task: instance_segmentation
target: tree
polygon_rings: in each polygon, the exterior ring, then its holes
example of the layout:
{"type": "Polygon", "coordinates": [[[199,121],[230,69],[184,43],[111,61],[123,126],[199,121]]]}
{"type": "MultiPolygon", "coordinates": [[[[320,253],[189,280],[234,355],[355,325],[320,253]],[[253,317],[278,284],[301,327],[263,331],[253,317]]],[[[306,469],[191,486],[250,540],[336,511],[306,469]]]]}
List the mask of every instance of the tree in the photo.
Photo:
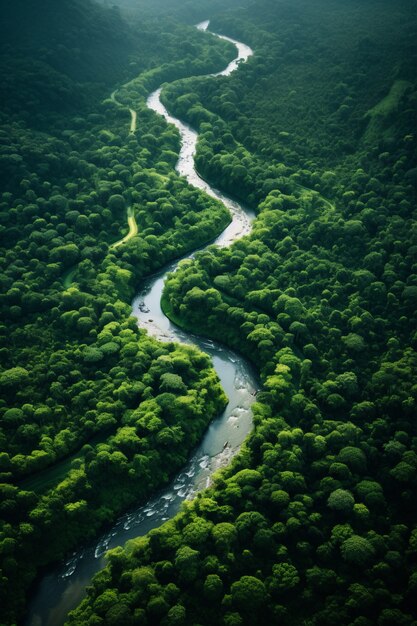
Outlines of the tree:
{"type": "Polygon", "coordinates": [[[29,378],[29,372],[24,367],[17,366],[4,371],[0,375],[0,386],[7,390],[10,390],[22,387],[28,382],[29,378]]]}
{"type": "Polygon", "coordinates": [[[224,617],[224,622],[225,626],[242,626],[243,622],[242,618],[238,612],[227,612],[224,617]]]}
{"type": "Polygon", "coordinates": [[[126,208],[125,207],[125,201],[122,195],[118,194],[114,194],[109,197],[108,202],[109,209],[113,212],[121,211],[126,208]]]}
{"type": "Polygon", "coordinates": [[[17,430],[18,425],[24,421],[24,414],[22,410],[18,408],[13,408],[6,410],[3,416],[4,421],[6,426],[17,430]]]}
{"type": "Polygon", "coordinates": [[[184,582],[188,583],[192,581],[197,577],[199,569],[199,552],[187,546],[183,546],[177,550],[175,560],[175,565],[179,573],[180,579],[184,582]]]}
{"type": "Polygon", "coordinates": [[[341,543],[341,553],[343,558],[350,564],[354,566],[359,566],[361,567],[369,565],[373,558],[375,553],[375,551],[371,543],[365,538],[358,535],[353,535],[341,543]]]}
{"type": "Polygon", "coordinates": [[[117,604],[118,600],[117,592],[113,589],[106,589],[103,593],[96,598],[94,602],[94,610],[100,615],[104,615],[112,606],[117,604]]]}
{"type": "Polygon", "coordinates": [[[347,335],[342,337],[342,340],[345,344],[348,349],[349,350],[354,353],[359,353],[363,352],[366,346],[365,342],[362,336],[356,333],[350,333],[347,335]]]}
{"type": "Polygon", "coordinates": [[[348,514],[352,511],[355,501],[353,495],[349,491],[342,489],[337,489],[331,493],[328,499],[328,505],[331,509],[344,514],[348,514]]]}
{"type": "Polygon", "coordinates": [[[196,547],[201,546],[206,543],[212,529],[213,524],[201,517],[197,517],[190,523],[184,528],[183,533],[185,541],[189,544],[196,547]]]}
{"type": "Polygon", "coordinates": [[[187,389],[180,375],[169,372],[167,372],[161,375],[160,390],[163,392],[169,392],[178,394],[182,394],[186,393],[187,389]]]}
{"type": "Polygon", "coordinates": [[[158,622],[167,614],[169,610],[169,606],[168,604],[162,595],[154,595],[149,601],[147,605],[147,612],[153,623],[158,622]]]}
{"type": "Polygon", "coordinates": [[[255,612],[263,606],[267,599],[267,592],[263,582],[254,576],[242,576],[240,579],[232,584],[231,589],[232,599],[233,603],[237,608],[250,613],[255,612]]]}
{"type": "Polygon", "coordinates": [[[224,553],[228,552],[235,543],[237,538],[237,532],[235,526],[232,524],[227,522],[223,522],[215,525],[212,529],[212,535],[217,549],[220,553],[224,553]]]}
{"type": "Polygon", "coordinates": [[[282,562],[273,566],[273,573],[271,581],[269,585],[269,591],[276,593],[285,593],[297,586],[300,581],[297,569],[291,564],[286,562],[282,562]]]}
{"type": "Polygon", "coordinates": [[[366,461],[366,456],[362,450],[358,448],[351,446],[346,446],[340,450],[337,459],[339,462],[344,463],[353,471],[359,474],[361,474],[365,471],[367,462],[366,461]]]}
{"type": "Polygon", "coordinates": [[[288,493],[283,490],[276,490],[271,493],[271,503],[279,510],[285,509],[288,505],[290,501],[290,497],[288,493]]]}
{"type": "Polygon", "coordinates": [[[180,604],[176,604],[170,608],[164,620],[164,625],[169,626],[183,626],[186,622],[186,608],[180,604]]]}
{"type": "Polygon", "coordinates": [[[356,491],[360,499],[371,509],[379,510],[383,510],[386,505],[382,487],[378,482],[369,480],[364,480],[357,483],[356,487],[356,491]]]}
{"type": "Polygon", "coordinates": [[[209,574],[206,578],[204,584],[204,594],[208,601],[213,602],[211,601],[218,602],[222,598],[223,594],[223,583],[220,577],[216,574],[209,574]]]}
{"type": "Polygon", "coordinates": [[[111,626],[133,626],[134,622],[129,606],[121,602],[119,602],[110,607],[105,616],[105,621],[106,625],[111,626]]]}
{"type": "Polygon", "coordinates": [[[306,577],[308,586],[316,590],[320,593],[327,593],[334,589],[337,584],[337,577],[334,571],[330,569],[323,567],[315,566],[311,568],[306,570],[306,577]]]}

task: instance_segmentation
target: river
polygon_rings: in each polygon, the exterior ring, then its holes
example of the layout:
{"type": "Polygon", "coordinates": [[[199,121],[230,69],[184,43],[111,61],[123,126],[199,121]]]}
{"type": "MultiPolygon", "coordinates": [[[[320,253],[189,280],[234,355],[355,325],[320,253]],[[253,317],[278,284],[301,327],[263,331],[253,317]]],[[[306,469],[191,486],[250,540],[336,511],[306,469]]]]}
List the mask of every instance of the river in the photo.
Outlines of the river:
{"type": "MultiPolygon", "coordinates": [[[[45,575],[36,586],[29,604],[26,626],[59,626],[64,624],[69,611],[77,606],[85,594],[85,589],[94,574],[104,567],[106,550],[123,544],[128,540],[145,534],[176,514],[185,499],[191,499],[197,491],[209,485],[211,473],[228,464],[252,428],[251,405],[258,387],[256,375],[249,364],[241,357],[215,342],[182,331],[168,320],[161,311],[160,302],[163,286],[167,273],[175,270],[178,260],[148,279],[132,303],[133,313],[137,318],[140,326],[146,328],[150,334],[162,341],[175,341],[194,344],[210,355],[222,385],[229,399],[229,403],[221,416],[214,420],[206,432],[201,443],[193,453],[187,464],[168,486],[144,504],[121,516],[114,526],[91,545],[74,553],[70,559],[45,575]]],[[[197,174],[194,165],[194,157],[198,135],[193,129],[170,115],[160,100],[161,87],[150,95],[147,101],[148,106],[178,128],[181,136],[181,149],[176,169],[191,184],[224,203],[232,213],[232,221],[214,242],[218,246],[226,246],[249,232],[255,216],[253,212],[212,187],[197,174]]],[[[237,49],[237,56],[223,71],[209,76],[226,76],[238,68],[239,63],[246,61],[253,52],[248,46],[227,37],[216,35],[233,43],[237,49]]],[[[206,21],[196,26],[201,30],[206,30],[210,22],[206,21]]]]}

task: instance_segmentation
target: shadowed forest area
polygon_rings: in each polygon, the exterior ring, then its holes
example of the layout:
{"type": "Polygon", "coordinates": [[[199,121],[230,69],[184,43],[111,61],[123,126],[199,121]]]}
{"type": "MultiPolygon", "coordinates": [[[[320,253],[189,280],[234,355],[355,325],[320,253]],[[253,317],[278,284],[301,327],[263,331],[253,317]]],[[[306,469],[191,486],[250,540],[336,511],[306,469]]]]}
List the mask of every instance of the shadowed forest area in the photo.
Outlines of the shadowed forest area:
{"type": "Polygon", "coordinates": [[[208,357],[193,347],[153,340],[132,318],[130,304],[143,279],[180,255],[209,243],[231,221],[225,206],[188,185],[174,170],[180,146],[178,132],[145,106],[148,93],[166,81],[162,99],[170,112],[200,132],[195,165],[203,178],[256,210],[252,233],[227,248],[205,247],[168,278],[163,297],[163,311],[179,325],[231,347],[251,360],[263,385],[253,406],[254,430],[230,466],[216,475],[212,485],[161,527],[108,553],[108,566],[93,579],[84,601],[68,618],[71,625],[197,625],[416,626],[417,548],[415,481],[417,470],[416,408],[417,334],[416,126],[417,6],[415,0],[263,0],[222,3],[121,2],[119,8],[82,0],[1,2],[0,175],[1,310],[0,493],[1,623],[12,624],[23,617],[29,589],[41,571],[93,537],[123,511],[167,484],[227,402],[208,357]],[[207,18],[211,29],[251,45],[255,54],[229,77],[203,77],[221,69],[235,56],[232,44],[197,31],[189,24],[207,18]],[[139,231],[122,245],[111,247],[125,235],[132,215],[139,231]],[[137,130],[130,132],[129,107],[137,112],[137,130]]]}

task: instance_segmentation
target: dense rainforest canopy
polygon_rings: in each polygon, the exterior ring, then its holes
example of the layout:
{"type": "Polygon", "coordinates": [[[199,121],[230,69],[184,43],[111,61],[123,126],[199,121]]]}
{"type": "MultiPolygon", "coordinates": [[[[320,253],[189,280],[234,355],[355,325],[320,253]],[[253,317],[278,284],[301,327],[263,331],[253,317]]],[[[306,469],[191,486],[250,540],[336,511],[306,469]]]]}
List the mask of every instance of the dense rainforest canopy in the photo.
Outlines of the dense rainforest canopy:
{"type": "Polygon", "coordinates": [[[179,324],[237,349],[256,365],[263,385],[254,408],[255,430],[231,465],[174,520],[108,555],[108,567],[95,577],[85,600],[69,619],[71,625],[250,625],[255,624],[380,626],[415,625],[417,542],[415,479],[417,472],[416,403],[417,340],[416,121],[417,8],[415,0],[261,0],[231,3],[226,12],[219,2],[176,3],[160,0],[151,12],[150,3],[119,2],[137,18],[129,26],[119,10],[80,0],[2,2],[0,60],[3,70],[0,117],[2,286],[0,478],[1,620],[10,625],[23,614],[27,590],[42,567],[63,557],[127,508],[166,483],[227,401],[207,357],[193,348],[156,342],[130,316],[130,302],[143,277],[175,258],[210,241],[231,219],[223,206],[187,185],[174,171],[179,147],[178,133],[145,107],[146,94],[167,80],[163,98],[168,108],[200,132],[196,163],[201,176],[253,207],[258,214],[251,235],[226,248],[207,247],[168,278],[163,301],[164,311],[179,324]],[[197,78],[223,68],[233,56],[233,47],[183,24],[194,19],[212,18],[212,28],[250,44],[256,54],[229,77],[197,78]],[[140,232],[122,246],[111,246],[126,233],[128,212],[134,215],[140,232]],[[138,128],[129,134],[129,107],[138,112],[138,128]]]}
{"type": "Polygon", "coordinates": [[[1,61],[7,70],[2,86],[1,137],[1,213],[2,279],[0,485],[2,580],[0,603],[3,620],[10,624],[23,611],[25,593],[40,567],[59,559],[111,521],[130,504],[145,499],[179,469],[213,417],[225,406],[226,399],[207,357],[192,348],[156,342],[138,329],[136,320],[130,317],[130,302],[140,279],[187,250],[200,246],[225,227],[231,218],[224,207],[187,186],[173,171],[178,151],[178,134],[145,107],[146,92],[165,80],[222,69],[233,56],[233,46],[178,24],[127,26],[115,9],[107,11],[92,3],[72,1],[62,3],[34,3],[3,3],[1,61]],[[128,214],[134,215],[140,234],[122,246],[112,246],[126,231],[128,214]],[[129,107],[136,107],[140,121],[140,132],[130,133],[129,107]],[[115,98],[109,96],[123,82],[115,98]]]}

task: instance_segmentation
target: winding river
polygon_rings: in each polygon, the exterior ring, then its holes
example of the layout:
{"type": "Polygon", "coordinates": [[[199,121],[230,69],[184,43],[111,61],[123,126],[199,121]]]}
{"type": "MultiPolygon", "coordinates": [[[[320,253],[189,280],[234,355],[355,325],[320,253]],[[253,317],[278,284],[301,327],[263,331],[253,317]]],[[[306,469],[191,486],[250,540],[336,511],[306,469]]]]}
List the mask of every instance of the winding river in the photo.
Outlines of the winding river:
{"type": "MultiPolygon", "coordinates": [[[[251,406],[258,386],[257,379],[249,364],[241,357],[212,341],[184,332],[169,321],[161,311],[160,302],[164,281],[168,272],[174,271],[180,261],[176,261],[159,273],[149,278],[133,302],[133,313],[137,318],[140,326],[161,341],[175,341],[194,344],[210,355],[229,401],[222,415],[212,422],[201,443],[191,456],[187,464],[169,485],[145,504],[125,514],[95,543],[75,553],[68,561],[44,576],[37,586],[30,602],[26,626],[59,626],[65,623],[68,612],[79,604],[93,575],[105,566],[104,554],[106,550],[123,544],[128,540],[145,534],[176,514],[184,500],[193,498],[197,491],[208,486],[213,472],[229,463],[252,428],[251,406]]],[[[161,87],[149,95],[148,106],[178,128],[181,136],[181,150],[176,168],[179,174],[185,176],[189,183],[224,203],[231,211],[232,221],[214,243],[220,246],[226,246],[250,231],[254,213],[212,187],[199,176],[194,167],[194,157],[198,135],[187,125],[171,116],[160,101],[161,87]]],[[[209,76],[226,76],[232,72],[253,53],[248,46],[227,37],[216,35],[233,43],[237,49],[237,57],[221,72],[209,76]]],[[[210,22],[206,21],[196,26],[201,30],[206,30],[210,22]]],[[[131,111],[131,133],[134,120],[136,126],[136,113],[131,111]]]]}

